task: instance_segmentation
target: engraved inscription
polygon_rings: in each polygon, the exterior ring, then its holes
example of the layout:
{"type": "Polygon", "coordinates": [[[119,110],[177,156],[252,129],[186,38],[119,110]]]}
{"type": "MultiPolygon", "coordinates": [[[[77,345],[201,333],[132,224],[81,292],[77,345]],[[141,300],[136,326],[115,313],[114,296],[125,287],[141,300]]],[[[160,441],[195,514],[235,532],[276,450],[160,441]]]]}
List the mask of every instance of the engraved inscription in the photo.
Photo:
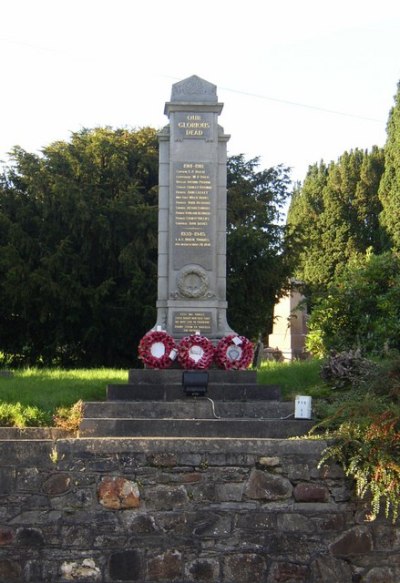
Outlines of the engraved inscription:
{"type": "Polygon", "coordinates": [[[174,333],[192,334],[198,331],[202,334],[207,334],[212,332],[212,319],[211,312],[205,312],[193,311],[191,312],[178,312],[174,314],[173,325],[174,333]]]}
{"type": "Polygon", "coordinates": [[[212,118],[210,114],[206,113],[184,113],[178,112],[175,116],[175,124],[176,122],[175,133],[176,139],[181,140],[187,138],[196,138],[212,140],[212,118]]]}
{"type": "Polygon", "coordinates": [[[207,270],[211,270],[213,266],[212,248],[214,244],[213,237],[213,227],[215,219],[212,215],[214,204],[214,180],[211,175],[212,165],[208,163],[186,161],[188,162],[175,162],[174,167],[173,182],[174,192],[172,217],[174,224],[173,235],[171,239],[173,247],[173,263],[174,269],[180,269],[189,263],[198,265],[207,270]]]}
{"type": "Polygon", "coordinates": [[[186,162],[188,163],[177,163],[175,174],[175,218],[176,234],[174,243],[176,247],[195,247],[202,248],[211,246],[209,230],[211,215],[211,194],[212,186],[210,176],[205,163],[186,162]]]}

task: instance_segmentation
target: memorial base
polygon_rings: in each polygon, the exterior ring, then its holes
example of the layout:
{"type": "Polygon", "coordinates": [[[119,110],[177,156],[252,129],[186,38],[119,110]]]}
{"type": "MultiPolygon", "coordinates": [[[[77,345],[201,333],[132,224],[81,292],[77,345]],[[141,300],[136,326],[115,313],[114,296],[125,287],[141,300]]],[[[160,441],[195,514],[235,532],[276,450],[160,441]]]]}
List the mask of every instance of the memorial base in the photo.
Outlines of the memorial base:
{"type": "Polygon", "coordinates": [[[80,429],[80,437],[162,437],[166,438],[181,437],[228,438],[286,438],[305,435],[314,423],[310,420],[294,420],[294,402],[282,402],[280,388],[275,385],[265,385],[257,384],[257,372],[250,370],[229,370],[211,369],[207,371],[207,383],[200,397],[189,394],[185,389],[185,376],[189,371],[178,369],[157,370],[153,369],[130,369],[127,384],[111,385],[107,386],[107,402],[84,403],[84,416],[80,429]]]}

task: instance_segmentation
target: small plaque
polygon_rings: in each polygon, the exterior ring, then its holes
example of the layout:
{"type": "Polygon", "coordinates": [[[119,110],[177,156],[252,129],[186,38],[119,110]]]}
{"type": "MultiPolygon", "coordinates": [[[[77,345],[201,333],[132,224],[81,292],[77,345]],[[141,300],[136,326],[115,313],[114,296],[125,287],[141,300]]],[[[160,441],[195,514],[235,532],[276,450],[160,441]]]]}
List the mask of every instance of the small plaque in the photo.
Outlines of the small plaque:
{"type": "Polygon", "coordinates": [[[211,312],[189,311],[187,312],[175,312],[173,320],[173,325],[174,333],[179,334],[185,334],[190,335],[199,332],[205,335],[212,333],[212,317],[211,312]]]}

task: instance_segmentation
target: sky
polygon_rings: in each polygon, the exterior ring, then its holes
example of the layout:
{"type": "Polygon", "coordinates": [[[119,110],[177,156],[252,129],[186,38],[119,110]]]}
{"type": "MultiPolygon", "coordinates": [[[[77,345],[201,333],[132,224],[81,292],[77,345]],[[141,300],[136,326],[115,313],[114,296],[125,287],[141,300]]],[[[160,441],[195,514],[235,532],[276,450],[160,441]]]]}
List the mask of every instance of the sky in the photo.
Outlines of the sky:
{"type": "Polygon", "coordinates": [[[335,161],[345,152],[355,148],[370,149],[373,145],[384,146],[386,139],[386,125],[400,78],[400,3],[396,0],[248,0],[244,2],[229,0],[106,0],[0,0],[0,63],[0,160],[6,163],[12,146],[18,145],[30,152],[38,152],[53,141],[70,139],[71,133],[82,129],[107,126],[133,128],[151,126],[160,129],[169,122],[164,113],[164,103],[170,100],[172,84],[195,74],[216,85],[219,101],[225,104],[219,122],[230,136],[228,155],[244,154],[247,158],[260,157],[260,168],[282,164],[290,168],[293,181],[303,181],[310,164],[335,161]]]}

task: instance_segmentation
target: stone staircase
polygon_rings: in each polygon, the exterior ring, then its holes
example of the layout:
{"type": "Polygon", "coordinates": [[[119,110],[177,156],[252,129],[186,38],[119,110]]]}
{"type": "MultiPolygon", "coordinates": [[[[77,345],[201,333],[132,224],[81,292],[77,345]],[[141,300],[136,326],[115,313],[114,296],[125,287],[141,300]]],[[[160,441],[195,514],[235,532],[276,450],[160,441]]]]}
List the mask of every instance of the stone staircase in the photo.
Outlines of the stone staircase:
{"type": "Polygon", "coordinates": [[[107,402],[85,402],[84,413],[79,432],[79,437],[99,437],[230,438],[277,438],[282,439],[305,435],[313,425],[312,420],[294,419],[294,402],[285,402],[281,400],[281,392],[278,386],[257,384],[256,371],[225,371],[212,369],[208,371],[208,382],[206,394],[201,396],[187,396],[183,387],[183,371],[178,369],[159,370],[149,369],[134,369],[129,371],[128,384],[111,385],[107,386],[107,402]]]}

